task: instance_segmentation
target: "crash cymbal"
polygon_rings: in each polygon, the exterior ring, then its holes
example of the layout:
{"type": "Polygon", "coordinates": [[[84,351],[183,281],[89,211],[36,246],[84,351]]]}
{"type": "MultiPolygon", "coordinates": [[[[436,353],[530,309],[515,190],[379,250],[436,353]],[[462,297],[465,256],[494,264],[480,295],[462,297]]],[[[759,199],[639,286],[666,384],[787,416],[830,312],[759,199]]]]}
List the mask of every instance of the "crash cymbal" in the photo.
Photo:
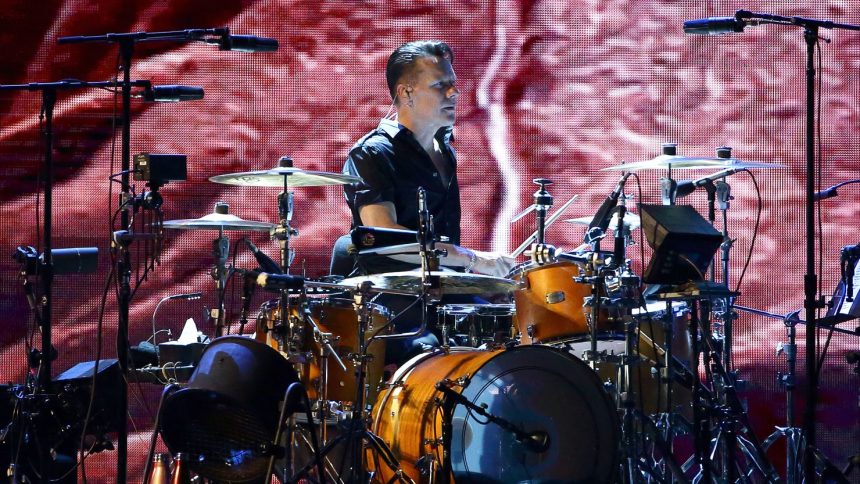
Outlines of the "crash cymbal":
{"type": "MultiPolygon", "coordinates": [[[[500,294],[512,292],[517,286],[517,282],[507,279],[477,274],[452,272],[441,272],[437,271],[432,274],[441,278],[442,294],[468,294],[472,295],[485,294],[500,294]]],[[[383,292],[387,289],[410,292],[416,294],[421,293],[421,270],[385,273],[354,277],[342,280],[340,284],[354,287],[366,281],[371,282],[375,290],[383,292]]]]}
{"type": "MultiPolygon", "coordinates": [[[[624,223],[628,226],[630,230],[636,229],[641,226],[641,222],[640,218],[636,213],[626,212],[624,218],[624,223]]],[[[565,222],[580,225],[590,225],[593,219],[593,216],[588,216],[582,217],[564,220],[565,222]]],[[[611,218],[608,227],[610,229],[615,230],[618,225],[618,214],[614,213],[611,218]]]]}
{"type": "Polygon", "coordinates": [[[238,230],[261,231],[268,231],[276,226],[275,224],[264,222],[244,220],[237,216],[227,213],[221,213],[215,212],[197,219],[185,219],[171,220],[163,222],[162,227],[170,229],[201,230],[238,230]]]}
{"type": "Polygon", "coordinates": [[[213,176],[208,180],[217,183],[240,186],[275,187],[283,187],[286,176],[288,187],[298,187],[340,185],[356,183],[361,181],[360,177],[338,173],[330,172],[311,171],[290,167],[279,167],[269,170],[265,170],[233,173],[213,176]]]}
{"type": "Polygon", "coordinates": [[[751,162],[747,162],[734,158],[707,158],[689,157],[677,155],[668,155],[662,154],[650,160],[626,163],[602,169],[601,171],[635,171],[651,169],[710,169],[717,170],[751,168],[778,168],[786,166],[779,163],[751,162]]]}

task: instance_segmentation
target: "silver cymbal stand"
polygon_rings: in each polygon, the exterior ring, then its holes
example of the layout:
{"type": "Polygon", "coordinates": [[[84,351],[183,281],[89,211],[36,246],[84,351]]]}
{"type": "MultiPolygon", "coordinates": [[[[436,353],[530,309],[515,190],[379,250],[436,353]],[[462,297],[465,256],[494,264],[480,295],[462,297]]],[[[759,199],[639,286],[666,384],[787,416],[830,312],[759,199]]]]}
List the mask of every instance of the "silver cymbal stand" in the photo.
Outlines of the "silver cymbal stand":
{"type": "MultiPolygon", "coordinates": [[[[215,259],[215,264],[212,269],[211,276],[215,280],[217,293],[217,308],[210,310],[209,314],[210,320],[215,320],[215,338],[223,336],[226,318],[225,305],[225,301],[226,283],[232,273],[234,268],[227,263],[230,250],[230,243],[229,238],[225,236],[223,225],[219,229],[219,234],[217,238],[213,240],[212,246],[215,259]]],[[[215,213],[222,214],[227,214],[229,210],[229,206],[226,202],[220,201],[215,203],[215,213]]]]}

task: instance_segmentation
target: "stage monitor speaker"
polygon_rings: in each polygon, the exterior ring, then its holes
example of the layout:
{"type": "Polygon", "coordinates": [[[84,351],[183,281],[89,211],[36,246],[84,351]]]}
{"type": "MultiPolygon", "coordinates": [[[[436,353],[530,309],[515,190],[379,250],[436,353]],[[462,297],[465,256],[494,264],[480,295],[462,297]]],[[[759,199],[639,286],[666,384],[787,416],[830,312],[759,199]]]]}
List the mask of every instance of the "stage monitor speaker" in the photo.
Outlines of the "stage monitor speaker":
{"type": "MultiPolygon", "coordinates": [[[[119,387],[121,380],[121,372],[117,359],[102,359],[99,363],[96,381],[96,390],[92,413],[88,431],[99,432],[117,432],[124,416],[118,402],[119,387]]],[[[54,383],[57,393],[61,395],[67,406],[76,410],[74,413],[82,420],[86,415],[92,388],[92,378],[96,361],[86,361],[77,364],[62,373],[55,378],[54,383]]]]}
{"type": "Polygon", "coordinates": [[[655,251],[643,275],[643,282],[650,284],[681,284],[691,281],[695,282],[704,280],[706,272],[723,240],[722,234],[711,226],[691,205],[651,205],[643,204],[639,206],[642,229],[650,247],[655,251]]]}

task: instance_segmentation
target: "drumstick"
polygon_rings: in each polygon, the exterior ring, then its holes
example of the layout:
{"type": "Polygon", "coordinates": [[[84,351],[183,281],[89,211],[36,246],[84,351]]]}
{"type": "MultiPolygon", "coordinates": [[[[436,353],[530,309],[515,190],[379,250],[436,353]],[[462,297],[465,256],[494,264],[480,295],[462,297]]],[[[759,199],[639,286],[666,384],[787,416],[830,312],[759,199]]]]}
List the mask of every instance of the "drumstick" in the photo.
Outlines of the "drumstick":
{"type": "MultiPolygon", "coordinates": [[[[569,206],[578,198],[578,194],[575,195],[563,205],[546,220],[545,224],[545,228],[547,228],[554,223],[569,206]]],[[[521,245],[510,254],[510,258],[515,258],[522,254],[536,238],[537,234],[537,229],[531,235],[527,237],[521,245]]]]}

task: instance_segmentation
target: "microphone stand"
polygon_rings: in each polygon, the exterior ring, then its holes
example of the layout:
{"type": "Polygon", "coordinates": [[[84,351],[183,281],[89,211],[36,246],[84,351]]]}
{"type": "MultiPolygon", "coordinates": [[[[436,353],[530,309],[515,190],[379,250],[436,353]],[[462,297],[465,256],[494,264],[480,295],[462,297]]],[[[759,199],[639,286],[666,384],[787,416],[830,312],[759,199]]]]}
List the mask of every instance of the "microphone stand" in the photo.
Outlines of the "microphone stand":
{"type": "MultiPolygon", "coordinates": [[[[121,231],[129,231],[131,221],[127,203],[132,199],[130,181],[131,165],[130,142],[131,108],[131,66],[135,43],[139,41],[157,40],[186,41],[202,40],[206,37],[214,35],[220,36],[229,35],[228,29],[190,29],[181,31],[156,32],[150,33],[144,32],[82,36],[62,37],[58,38],[58,44],[85,43],[118,43],[119,47],[123,77],[121,84],[122,107],[121,112],[121,178],[120,207],[124,208],[121,214],[121,231]]],[[[131,252],[124,246],[117,263],[118,271],[117,276],[120,283],[118,307],[118,320],[116,341],[120,378],[117,403],[123,416],[120,420],[117,432],[117,444],[116,483],[125,484],[127,479],[128,447],[127,449],[128,431],[127,415],[128,411],[128,368],[129,346],[128,338],[129,312],[131,293],[131,252]]]]}
{"type": "Polygon", "coordinates": [[[815,424],[818,387],[817,357],[816,353],[817,335],[817,310],[823,306],[817,299],[818,276],[815,271],[815,213],[814,209],[815,189],[815,93],[816,70],[814,59],[815,48],[819,38],[820,28],[860,31],[860,25],[853,25],[800,17],[787,17],[739,10],[735,15],[740,19],[753,19],[760,23],[769,23],[800,26],[804,29],[804,38],[806,45],[806,115],[805,132],[806,144],[805,148],[806,160],[806,208],[805,213],[806,235],[806,273],[804,277],[804,306],[807,321],[805,362],[807,377],[807,385],[805,393],[804,430],[806,438],[806,446],[804,450],[804,477],[807,482],[815,482],[815,472],[816,428],[815,424]]]}

